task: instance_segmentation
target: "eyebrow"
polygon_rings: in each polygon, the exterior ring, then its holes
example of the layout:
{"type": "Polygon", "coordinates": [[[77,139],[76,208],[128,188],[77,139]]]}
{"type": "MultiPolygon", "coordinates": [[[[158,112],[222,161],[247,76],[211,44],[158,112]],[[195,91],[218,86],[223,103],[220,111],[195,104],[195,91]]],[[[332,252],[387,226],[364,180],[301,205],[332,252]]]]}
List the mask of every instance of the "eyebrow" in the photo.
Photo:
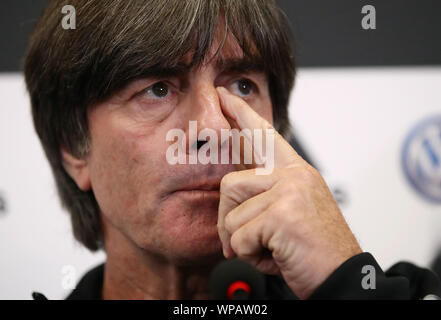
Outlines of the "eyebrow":
{"type": "MultiPolygon", "coordinates": [[[[233,73],[258,72],[264,72],[264,68],[263,64],[260,59],[240,58],[227,58],[225,59],[218,59],[215,63],[215,68],[218,72],[227,73],[233,73]]],[[[192,63],[188,64],[180,62],[174,65],[149,69],[137,78],[146,78],[151,77],[160,78],[177,77],[185,74],[191,71],[194,66],[192,63]]]]}
{"type": "Polygon", "coordinates": [[[188,65],[183,63],[177,63],[176,65],[164,67],[150,69],[147,71],[145,76],[164,77],[173,77],[181,75],[186,73],[190,71],[192,65],[188,65]]]}
{"type": "Polygon", "coordinates": [[[220,59],[216,62],[215,66],[217,70],[221,72],[232,73],[240,73],[254,71],[259,72],[263,72],[264,68],[263,64],[260,59],[240,58],[229,58],[227,59],[220,59]]]}

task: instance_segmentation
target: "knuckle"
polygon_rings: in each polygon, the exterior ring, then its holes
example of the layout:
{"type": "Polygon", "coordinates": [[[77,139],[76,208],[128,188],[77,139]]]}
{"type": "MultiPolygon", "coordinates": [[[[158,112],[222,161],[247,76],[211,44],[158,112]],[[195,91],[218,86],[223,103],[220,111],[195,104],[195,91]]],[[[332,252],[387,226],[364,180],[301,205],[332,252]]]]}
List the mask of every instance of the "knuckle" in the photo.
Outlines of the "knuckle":
{"type": "Polygon", "coordinates": [[[279,224],[285,222],[283,221],[287,219],[287,215],[289,214],[289,211],[286,204],[283,202],[279,202],[277,203],[271,207],[271,212],[270,210],[271,216],[271,222],[279,224]]]}
{"type": "Polygon", "coordinates": [[[217,228],[218,232],[222,232],[225,227],[224,226],[219,220],[217,223],[217,228]]]}
{"type": "Polygon", "coordinates": [[[237,172],[233,172],[226,174],[221,180],[220,184],[220,188],[221,192],[227,192],[233,188],[239,181],[238,176],[239,176],[237,172]]]}
{"type": "Polygon", "coordinates": [[[296,180],[292,179],[286,179],[282,185],[281,188],[281,192],[286,195],[294,195],[298,194],[299,188],[297,184],[298,183],[296,180]]]}
{"type": "Polygon", "coordinates": [[[236,254],[236,255],[240,256],[243,255],[243,240],[242,236],[238,233],[237,232],[233,234],[230,240],[230,243],[231,247],[236,254]]]}
{"type": "Polygon", "coordinates": [[[234,232],[235,228],[234,218],[233,218],[231,214],[228,214],[225,218],[224,223],[224,227],[226,231],[230,233],[230,234],[234,232]]]}
{"type": "Polygon", "coordinates": [[[235,232],[230,239],[230,243],[231,247],[238,257],[245,258],[251,255],[252,241],[248,233],[246,232],[235,232]]]}
{"type": "Polygon", "coordinates": [[[307,166],[302,166],[290,168],[290,174],[288,175],[291,180],[305,186],[310,187],[316,187],[321,179],[321,175],[320,174],[316,169],[309,165],[305,165],[307,166]]]}
{"type": "Polygon", "coordinates": [[[274,228],[290,228],[297,224],[302,220],[303,214],[298,210],[291,205],[285,202],[281,202],[271,206],[269,214],[270,214],[270,219],[268,219],[268,225],[274,228]]]}
{"type": "Polygon", "coordinates": [[[285,201],[293,202],[297,201],[299,197],[301,197],[302,192],[301,189],[298,184],[299,182],[289,177],[286,177],[277,187],[277,194],[279,195],[279,199],[285,199],[285,201]]]}

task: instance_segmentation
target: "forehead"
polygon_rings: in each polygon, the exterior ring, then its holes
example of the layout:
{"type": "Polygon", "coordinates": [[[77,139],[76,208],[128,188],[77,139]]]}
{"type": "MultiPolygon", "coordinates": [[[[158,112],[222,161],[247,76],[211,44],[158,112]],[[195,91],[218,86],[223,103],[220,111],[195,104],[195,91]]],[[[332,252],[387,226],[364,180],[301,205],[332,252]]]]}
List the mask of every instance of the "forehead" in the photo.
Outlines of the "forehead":
{"type": "MultiPolygon", "coordinates": [[[[203,59],[196,62],[197,67],[212,65],[216,70],[246,71],[244,70],[263,71],[263,64],[260,56],[254,46],[252,46],[252,50],[246,54],[245,53],[235,37],[231,32],[219,32],[222,28],[222,24],[220,24],[213,40],[203,59]]],[[[182,65],[189,69],[195,66],[195,50],[193,49],[186,53],[181,59],[178,64],[182,65]]]]}
{"type": "MultiPolygon", "coordinates": [[[[112,65],[109,75],[109,83],[104,92],[97,101],[102,101],[125,88],[136,80],[148,78],[160,78],[181,75],[189,72],[193,72],[204,66],[213,66],[217,72],[227,71],[233,73],[238,73],[252,71],[261,73],[266,80],[268,76],[267,63],[261,58],[265,55],[258,50],[252,36],[246,37],[250,31],[242,30],[240,37],[223,23],[221,18],[212,31],[199,28],[192,29],[192,33],[185,38],[176,37],[167,41],[161,41],[160,45],[150,45],[151,39],[143,39],[143,45],[139,47],[127,47],[127,54],[123,57],[118,55],[107,62],[112,65]]],[[[114,50],[117,54],[121,50],[114,50]]]]}

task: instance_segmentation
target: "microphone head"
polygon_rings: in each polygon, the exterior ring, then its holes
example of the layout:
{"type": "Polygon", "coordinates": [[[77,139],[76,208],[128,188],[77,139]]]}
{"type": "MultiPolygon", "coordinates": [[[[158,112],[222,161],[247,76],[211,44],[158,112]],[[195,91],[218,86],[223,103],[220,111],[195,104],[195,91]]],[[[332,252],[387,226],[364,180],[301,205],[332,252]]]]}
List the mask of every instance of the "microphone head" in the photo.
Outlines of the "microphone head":
{"type": "Polygon", "coordinates": [[[240,290],[246,287],[246,296],[250,299],[265,299],[265,276],[257,270],[254,266],[247,262],[236,258],[237,259],[225,260],[218,264],[212,272],[210,280],[210,290],[213,299],[220,300],[224,300],[231,299],[232,290],[236,287],[240,290]],[[237,284],[241,284],[238,287],[237,284]]]}

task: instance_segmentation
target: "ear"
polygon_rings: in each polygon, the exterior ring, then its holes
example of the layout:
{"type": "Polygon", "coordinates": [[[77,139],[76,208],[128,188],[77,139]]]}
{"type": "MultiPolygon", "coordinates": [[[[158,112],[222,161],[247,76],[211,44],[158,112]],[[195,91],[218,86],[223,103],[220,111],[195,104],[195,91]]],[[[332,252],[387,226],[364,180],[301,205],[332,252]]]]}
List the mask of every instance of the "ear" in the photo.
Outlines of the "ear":
{"type": "Polygon", "coordinates": [[[77,158],[72,155],[68,152],[62,148],[61,151],[63,166],[72,179],[74,180],[80,190],[85,191],[89,191],[91,188],[91,184],[88,165],[86,160],[77,158]]]}

